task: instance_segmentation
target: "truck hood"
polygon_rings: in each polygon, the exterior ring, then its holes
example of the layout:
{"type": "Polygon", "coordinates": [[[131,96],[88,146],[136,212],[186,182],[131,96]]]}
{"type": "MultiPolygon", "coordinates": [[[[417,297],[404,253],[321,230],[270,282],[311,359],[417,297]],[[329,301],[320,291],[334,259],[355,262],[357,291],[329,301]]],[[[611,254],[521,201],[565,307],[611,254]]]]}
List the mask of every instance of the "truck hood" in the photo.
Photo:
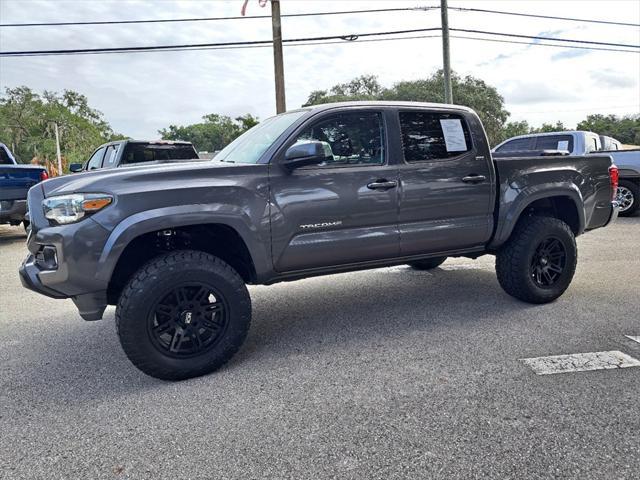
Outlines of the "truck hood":
{"type": "Polygon", "coordinates": [[[75,193],[111,193],[116,194],[134,191],[159,190],[167,186],[179,184],[184,187],[185,183],[205,181],[210,182],[212,178],[220,178],[239,175],[249,169],[255,169],[259,165],[225,163],[208,160],[200,162],[159,164],[152,165],[123,167],[112,169],[105,169],[62,176],[50,179],[42,183],[45,197],[75,193]]]}

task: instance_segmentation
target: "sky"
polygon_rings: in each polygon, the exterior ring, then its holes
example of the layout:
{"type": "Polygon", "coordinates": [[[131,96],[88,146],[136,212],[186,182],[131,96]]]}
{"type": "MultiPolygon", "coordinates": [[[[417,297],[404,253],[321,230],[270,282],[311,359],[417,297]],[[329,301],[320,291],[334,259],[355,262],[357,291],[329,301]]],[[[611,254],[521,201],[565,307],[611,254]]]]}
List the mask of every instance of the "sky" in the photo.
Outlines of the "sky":
{"type": "MultiPolygon", "coordinates": [[[[116,132],[136,138],[157,138],[159,128],[200,122],[202,116],[213,113],[235,116],[249,113],[263,119],[276,113],[271,46],[264,48],[65,56],[0,58],[0,89],[25,85],[37,91],[71,89],[86,95],[91,106],[100,110],[116,132]]],[[[531,125],[560,121],[570,128],[591,113],[624,115],[640,113],[640,54],[550,47],[451,38],[451,68],[459,74],[477,77],[496,87],[504,98],[510,121],[527,120],[531,125]]],[[[301,107],[312,90],[325,89],[364,74],[374,74],[385,87],[399,81],[426,78],[443,65],[440,37],[364,43],[357,41],[326,45],[284,46],[284,61],[287,109],[301,107]]],[[[84,48],[264,40],[271,39],[271,22],[267,18],[200,22],[46,27],[0,27],[0,51],[84,48]]],[[[151,19],[239,16],[243,0],[70,1],[0,0],[0,23],[151,19]]],[[[478,12],[449,11],[449,27],[640,45],[640,28],[498,15],[478,12]]],[[[282,18],[283,39],[440,27],[439,10],[432,10],[282,18]]],[[[470,7],[570,17],[640,23],[640,1],[551,0],[449,1],[449,7],[470,7]]],[[[283,14],[291,13],[437,5],[437,0],[345,1],[281,0],[283,14]]],[[[270,15],[269,5],[261,9],[257,0],[248,0],[247,15],[270,15]]]]}

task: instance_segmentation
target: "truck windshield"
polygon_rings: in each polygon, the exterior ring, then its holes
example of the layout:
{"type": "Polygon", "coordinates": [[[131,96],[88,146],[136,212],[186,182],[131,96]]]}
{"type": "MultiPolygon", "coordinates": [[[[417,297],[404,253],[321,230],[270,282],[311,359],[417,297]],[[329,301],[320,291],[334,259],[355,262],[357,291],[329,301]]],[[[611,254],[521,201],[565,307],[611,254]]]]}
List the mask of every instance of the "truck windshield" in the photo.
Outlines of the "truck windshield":
{"type": "Polygon", "coordinates": [[[303,110],[283,114],[269,118],[255,126],[240,136],[228,145],[216,155],[215,160],[224,162],[237,163],[248,163],[255,164],[263,154],[283,132],[299,118],[307,112],[303,110]]]}

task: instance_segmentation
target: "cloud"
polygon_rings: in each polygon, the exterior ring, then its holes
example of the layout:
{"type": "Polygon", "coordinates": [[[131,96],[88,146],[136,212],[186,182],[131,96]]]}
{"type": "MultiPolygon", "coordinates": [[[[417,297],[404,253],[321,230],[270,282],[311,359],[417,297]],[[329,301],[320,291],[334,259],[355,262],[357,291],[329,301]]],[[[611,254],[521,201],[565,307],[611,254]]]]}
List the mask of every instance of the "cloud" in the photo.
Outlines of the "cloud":
{"type": "Polygon", "coordinates": [[[582,50],[576,49],[572,50],[568,49],[552,55],[551,60],[554,61],[576,58],[584,56],[589,54],[593,52],[587,50],[582,50]]]}
{"type": "Polygon", "coordinates": [[[576,92],[568,91],[560,85],[550,85],[541,81],[516,81],[509,83],[503,91],[503,95],[508,103],[516,105],[550,103],[554,104],[568,102],[581,98],[576,92]]]}
{"type": "Polygon", "coordinates": [[[637,83],[637,79],[627,76],[620,72],[615,71],[611,69],[605,69],[603,70],[598,70],[590,72],[590,76],[599,86],[603,86],[617,88],[626,88],[635,87],[637,83]]]}

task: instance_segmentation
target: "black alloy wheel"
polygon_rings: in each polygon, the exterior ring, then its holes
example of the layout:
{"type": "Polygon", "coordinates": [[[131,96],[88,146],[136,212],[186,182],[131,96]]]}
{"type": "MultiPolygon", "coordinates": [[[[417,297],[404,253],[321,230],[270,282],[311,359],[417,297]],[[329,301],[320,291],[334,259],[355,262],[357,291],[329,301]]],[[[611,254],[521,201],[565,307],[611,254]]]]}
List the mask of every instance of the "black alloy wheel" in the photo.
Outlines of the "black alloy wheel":
{"type": "Polygon", "coordinates": [[[549,288],[554,286],[564,271],[566,264],[567,255],[565,246],[559,238],[553,237],[548,237],[539,244],[532,257],[530,267],[530,274],[535,284],[541,288],[549,288]]]}
{"type": "Polygon", "coordinates": [[[187,358],[204,353],[214,347],[222,336],[228,324],[229,317],[223,296],[212,286],[200,283],[188,283],[173,288],[162,296],[151,310],[148,320],[148,331],[153,344],[157,348],[164,354],[177,358],[187,358]]]}

